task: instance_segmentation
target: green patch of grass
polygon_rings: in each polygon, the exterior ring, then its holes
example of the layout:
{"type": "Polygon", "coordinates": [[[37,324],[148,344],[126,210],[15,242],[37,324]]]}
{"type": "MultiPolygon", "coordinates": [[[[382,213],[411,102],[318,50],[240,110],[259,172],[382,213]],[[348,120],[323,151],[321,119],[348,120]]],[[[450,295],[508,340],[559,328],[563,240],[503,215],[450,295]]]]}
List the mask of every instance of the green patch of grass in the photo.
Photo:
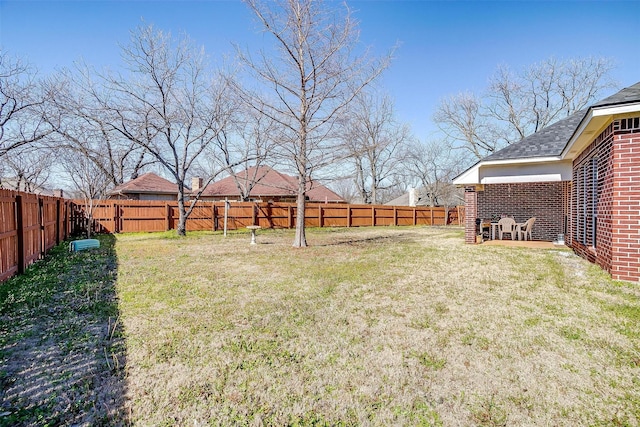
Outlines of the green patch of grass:
{"type": "Polygon", "coordinates": [[[497,402],[495,396],[480,398],[479,402],[471,407],[471,411],[473,420],[478,426],[487,427],[503,427],[507,425],[507,411],[497,402]]]}
{"type": "Polygon", "coordinates": [[[446,364],[446,359],[435,356],[433,354],[426,352],[421,352],[419,353],[413,353],[412,357],[416,358],[421,365],[429,369],[436,370],[442,369],[446,364]]]}
{"type": "Polygon", "coordinates": [[[412,328],[419,329],[427,329],[432,328],[433,324],[433,322],[430,315],[425,315],[424,316],[411,320],[410,325],[412,328]]]}
{"type": "Polygon", "coordinates": [[[585,336],[585,331],[581,328],[570,326],[564,326],[560,328],[560,335],[568,340],[573,341],[582,340],[585,336]]]}
{"type": "Polygon", "coordinates": [[[472,330],[468,330],[461,338],[462,344],[469,346],[473,346],[485,351],[489,349],[491,342],[489,339],[479,334],[472,330]]]}
{"type": "Polygon", "coordinates": [[[24,274],[11,278],[0,286],[0,370],[2,374],[0,398],[0,425],[56,425],[81,424],[87,420],[103,420],[107,423],[117,423],[124,419],[121,378],[125,357],[125,348],[116,324],[110,325],[119,315],[115,286],[117,273],[113,236],[97,236],[101,243],[100,248],[68,253],[68,243],[63,243],[52,249],[46,258],[30,266],[24,274]]]}
{"type": "Polygon", "coordinates": [[[640,304],[635,305],[628,303],[622,304],[609,304],[604,306],[617,317],[622,319],[619,324],[617,330],[622,334],[632,339],[636,339],[640,338],[640,304]]]}
{"type": "Polygon", "coordinates": [[[437,411],[429,403],[419,400],[415,400],[410,407],[403,407],[399,406],[393,408],[394,414],[398,417],[406,418],[410,421],[410,425],[425,427],[429,426],[438,427],[444,425],[437,411]]]}

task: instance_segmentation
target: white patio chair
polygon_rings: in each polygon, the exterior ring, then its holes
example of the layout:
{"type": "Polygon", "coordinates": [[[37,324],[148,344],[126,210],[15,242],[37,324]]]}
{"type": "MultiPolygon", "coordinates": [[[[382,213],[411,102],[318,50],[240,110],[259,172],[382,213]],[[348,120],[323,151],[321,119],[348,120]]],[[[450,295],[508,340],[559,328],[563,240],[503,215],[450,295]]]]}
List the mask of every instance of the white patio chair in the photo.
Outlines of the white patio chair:
{"type": "Polygon", "coordinates": [[[525,223],[520,225],[517,230],[518,234],[518,238],[521,240],[532,240],[532,228],[536,220],[536,217],[531,217],[533,218],[528,219],[525,223]]]}
{"type": "Polygon", "coordinates": [[[499,240],[503,240],[503,235],[506,233],[510,234],[511,240],[516,240],[517,236],[516,229],[516,221],[512,218],[506,217],[499,220],[498,225],[498,232],[499,240]]]}

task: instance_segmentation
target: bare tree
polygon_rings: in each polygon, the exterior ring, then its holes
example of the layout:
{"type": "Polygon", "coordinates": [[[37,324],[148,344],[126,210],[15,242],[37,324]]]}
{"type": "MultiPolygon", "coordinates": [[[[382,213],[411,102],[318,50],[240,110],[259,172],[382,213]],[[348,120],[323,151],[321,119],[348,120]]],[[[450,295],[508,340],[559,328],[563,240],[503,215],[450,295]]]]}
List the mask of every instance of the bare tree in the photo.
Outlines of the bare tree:
{"type": "Polygon", "coordinates": [[[177,40],[168,35],[149,26],[133,31],[130,45],[123,48],[123,55],[128,67],[128,75],[109,75],[105,77],[109,98],[102,102],[115,119],[110,123],[111,127],[123,137],[145,149],[174,179],[178,188],[179,221],[177,227],[178,235],[186,235],[186,222],[203,188],[222,171],[210,171],[201,190],[192,196],[191,204],[187,208],[188,184],[191,170],[199,157],[222,137],[229,120],[227,79],[223,79],[207,67],[204,50],[195,48],[185,35],[177,40]]]}
{"type": "Polygon", "coordinates": [[[387,96],[380,97],[373,93],[361,92],[349,106],[341,134],[349,151],[349,162],[354,166],[354,179],[360,194],[361,199],[366,203],[376,204],[384,202],[382,192],[392,189],[396,184],[394,178],[397,174],[402,161],[402,156],[407,145],[413,137],[408,126],[397,121],[394,114],[392,100],[387,96]]]}
{"type": "Polygon", "coordinates": [[[74,197],[83,201],[83,209],[84,213],[85,227],[87,238],[91,237],[94,225],[93,217],[96,204],[96,201],[104,199],[111,180],[96,163],[83,156],[78,156],[74,151],[62,151],[58,153],[59,164],[64,169],[68,184],[73,192],[74,197]]]}
{"type": "Polygon", "coordinates": [[[360,193],[358,189],[352,176],[345,176],[335,180],[330,184],[330,188],[339,195],[344,200],[348,203],[354,204],[363,202],[360,197],[360,193]]]}
{"type": "Polygon", "coordinates": [[[136,178],[141,170],[155,161],[143,147],[114,130],[112,125],[118,118],[102,104],[109,98],[103,88],[96,84],[96,75],[86,66],[78,66],[74,72],[66,69],[47,81],[47,95],[43,116],[53,131],[47,141],[56,151],[69,150],[90,160],[107,180],[112,188],[130,179],[136,178]]]}
{"type": "Polygon", "coordinates": [[[222,167],[233,178],[241,201],[249,201],[251,192],[257,182],[264,177],[265,170],[260,167],[266,164],[274,149],[276,142],[275,137],[277,129],[275,123],[268,117],[245,105],[240,105],[230,127],[230,132],[223,132],[212,152],[206,155],[204,165],[199,167],[211,170],[222,167]]]}
{"type": "Polygon", "coordinates": [[[245,0],[265,31],[275,40],[276,52],[262,52],[257,60],[239,50],[241,60],[258,80],[268,88],[273,96],[269,98],[247,89],[241,91],[244,101],[280,125],[279,137],[282,144],[280,148],[297,173],[298,182],[296,224],[296,230],[293,247],[306,247],[305,218],[306,194],[314,171],[333,162],[342,149],[333,136],[333,127],[338,116],[358,93],[375,79],[387,66],[389,57],[380,61],[371,59],[367,51],[360,55],[355,53],[358,43],[357,24],[352,20],[349,8],[331,10],[328,3],[309,0],[283,0],[270,2],[255,0],[245,0]]]}
{"type": "Polygon", "coordinates": [[[490,81],[488,110],[493,118],[507,125],[508,133],[504,136],[508,143],[512,143],[540,130],[552,123],[584,108],[596,100],[602,92],[615,86],[608,76],[613,68],[611,59],[589,57],[565,60],[553,58],[534,64],[516,76],[507,66],[500,66],[490,81]]]}
{"type": "Polygon", "coordinates": [[[439,141],[432,141],[425,143],[416,141],[407,151],[405,157],[404,169],[407,176],[407,181],[417,188],[422,197],[426,198],[426,205],[435,206],[439,205],[450,206],[460,203],[459,192],[451,182],[454,177],[465,168],[468,164],[452,147],[445,142],[439,141]]]}
{"type": "Polygon", "coordinates": [[[54,157],[52,156],[50,151],[42,148],[37,149],[26,146],[21,146],[7,152],[3,158],[0,167],[0,188],[8,188],[28,192],[38,192],[44,189],[49,178],[54,157]]]}
{"type": "Polygon", "coordinates": [[[0,50],[0,159],[10,150],[15,149],[21,146],[37,142],[49,134],[50,130],[43,121],[40,112],[40,108],[43,102],[43,98],[36,76],[36,71],[30,66],[19,59],[13,58],[5,51],[0,50]]]}
{"type": "Polygon", "coordinates": [[[449,140],[462,144],[462,148],[472,153],[476,158],[481,158],[497,149],[506,143],[499,135],[499,131],[494,123],[483,110],[482,100],[474,94],[467,92],[446,98],[441,101],[434,115],[434,120],[449,140]]]}
{"type": "Polygon", "coordinates": [[[586,107],[600,97],[603,91],[615,87],[610,77],[613,66],[611,59],[590,57],[564,60],[552,58],[530,66],[518,73],[513,73],[507,66],[500,66],[490,81],[487,92],[482,98],[475,95],[466,93],[443,100],[434,115],[434,120],[450,139],[459,143],[479,159],[507,145],[515,142],[542,129],[552,123],[568,116],[586,107]]]}

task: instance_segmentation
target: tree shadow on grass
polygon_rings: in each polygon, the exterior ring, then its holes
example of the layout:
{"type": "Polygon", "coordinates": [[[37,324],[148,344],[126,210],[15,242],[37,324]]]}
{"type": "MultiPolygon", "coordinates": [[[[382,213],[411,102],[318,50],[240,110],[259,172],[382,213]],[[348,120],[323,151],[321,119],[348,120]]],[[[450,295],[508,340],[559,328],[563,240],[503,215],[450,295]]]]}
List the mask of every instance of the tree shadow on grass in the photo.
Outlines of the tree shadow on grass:
{"type": "Polygon", "coordinates": [[[119,320],[118,302],[116,294],[117,264],[114,235],[97,236],[101,243],[100,248],[70,253],[67,245],[62,244],[52,250],[47,257],[29,268],[23,275],[14,277],[0,286],[0,426],[63,425],[126,425],[124,409],[126,348],[119,320]]]}
{"type": "Polygon", "coordinates": [[[354,237],[343,239],[339,238],[331,242],[315,244],[314,246],[353,246],[368,245],[376,243],[393,243],[406,242],[412,240],[416,235],[415,233],[407,232],[401,232],[401,233],[390,235],[383,235],[368,237],[354,237]]]}

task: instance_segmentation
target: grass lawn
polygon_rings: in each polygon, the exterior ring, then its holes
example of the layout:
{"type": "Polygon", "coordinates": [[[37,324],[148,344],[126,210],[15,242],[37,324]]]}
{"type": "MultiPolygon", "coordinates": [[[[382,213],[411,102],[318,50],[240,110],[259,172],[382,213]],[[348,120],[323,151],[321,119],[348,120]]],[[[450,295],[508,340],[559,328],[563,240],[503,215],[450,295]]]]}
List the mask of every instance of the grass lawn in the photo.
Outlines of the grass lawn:
{"type": "MultiPolygon", "coordinates": [[[[317,426],[328,425],[558,426],[639,425],[640,417],[640,285],[612,281],[607,274],[566,250],[540,250],[464,244],[460,228],[385,227],[308,230],[309,249],[292,249],[293,230],[259,230],[257,245],[249,245],[249,233],[221,234],[191,233],[186,239],[163,233],[118,235],[111,251],[78,254],[72,263],[65,253],[54,255],[68,260],[57,271],[50,295],[33,304],[23,297],[25,275],[1,285],[15,290],[1,302],[0,424],[41,425],[39,419],[54,425],[132,424],[138,426],[265,425],[317,426]],[[26,339],[30,348],[55,348],[50,359],[87,354],[85,377],[61,373],[58,392],[25,392],[21,373],[38,364],[32,360],[19,363],[14,359],[34,356],[23,348],[26,339]],[[44,328],[32,326],[26,337],[16,333],[12,324],[36,323],[55,316],[65,323],[76,317],[77,329],[49,336],[44,328]],[[80,399],[75,418],[65,418],[63,393],[78,383],[80,391],[66,399],[80,399]],[[90,280],[78,292],[73,276],[90,280]],[[74,313],[61,315],[67,308],[65,298],[70,298],[74,313]],[[44,411],[32,410],[40,402],[49,402],[44,411]],[[101,273],[95,273],[99,263],[109,259],[101,273]]],[[[58,361],[43,368],[64,371],[67,363],[58,361]]]]}

